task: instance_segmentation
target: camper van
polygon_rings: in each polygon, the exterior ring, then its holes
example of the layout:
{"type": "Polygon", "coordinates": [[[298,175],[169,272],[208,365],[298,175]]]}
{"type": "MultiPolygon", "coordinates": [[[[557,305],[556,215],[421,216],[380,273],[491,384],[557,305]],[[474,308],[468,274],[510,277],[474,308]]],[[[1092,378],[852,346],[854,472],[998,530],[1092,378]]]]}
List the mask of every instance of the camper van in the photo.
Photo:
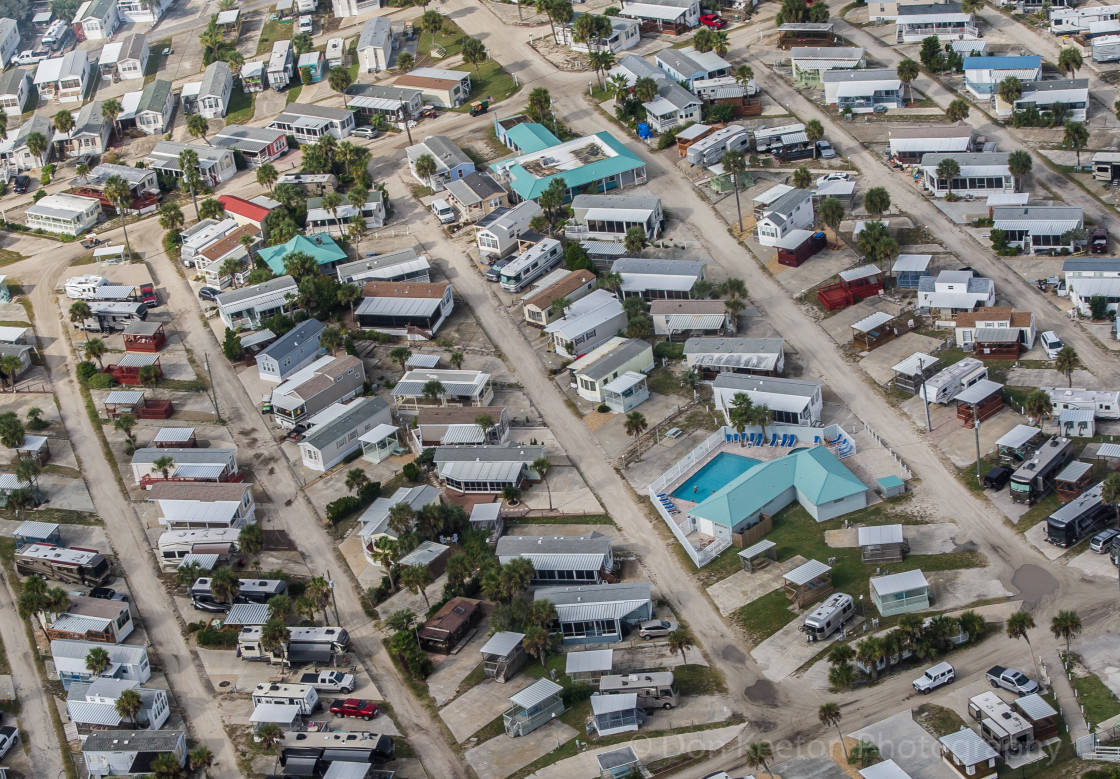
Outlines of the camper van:
{"type": "MultiPolygon", "coordinates": [[[[282,580],[264,579],[239,579],[239,593],[233,598],[233,603],[267,603],[271,597],[285,593],[288,585],[282,580]]],[[[209,611],[227,611],[231,604],[217,600],[212,593],[210,578],[200,578],[195,581],[190,590],[190,595],[194,609],[209,611]]]]}
{"type": "Polygon", "coordinates": [[[855,616],[854,602],[851,596],[843,593],[835,593],[816,607],[806,618],[800,630],[805,633],[809,642],[824,640],[840,629],[844,624],[855,616]]]}
{"type": "Polygon", "coordinates": [[[45,543],[33,543],[20,548],[15,554],[15,566],[17,573],[26,576],[34,574],[47,579],[94,587],[103,585],[112,580],[109,561],[96,550],[77,547],[60,547],[45,543]]]}
{"type": "Polygon", "coordinates": [[[1055,478],[1075,456],[1072,442],[1067,438],[1054,436],[1042,445],[1036,452],[1013,473],[1010,479],[1010,492],[1013,502],[1033,505],[1053,489],[1055,478]]]}
{"type": "Polygon", "coordinates": [[[1048,517],[1046,523],[1046,539],[1048,543],[1067,548],[1077,544],[1109,523],[1114,517],[1113,507],[1102,500],[1103,481],[1091,487],[1075,499],[1062,506],[1048,517]]]}
{"type": "Polygon", "coordinates": [[[670,709],[679,704],[679,693],[675,685],[674,674],[670,671],[662,671],[623,675],[605,675],[600,678],[599,694],[608,694],[637,693],[637,704],[645,709],[659,708],[670,709]]]}
{"type": "Polygon", "coordinates": [[[272,664],[302,665],[315,662],[324,663],[330,662],[335,654],[343,652],[348,648],[350,641],[347,631],[339,627],[290,628],[290,642],[281,654],[274,654],[261,646],[262,626],[245,626],[238,636],[238,652],[242,659],[253,661],[266,661],[272,664]]]}
{"type": "Polygon", "coordinates": [[[564,254],[559,240],[545,238],[530,248],[507,265],[501,269],[500,280],[502,289],[509,292],[517,293],[527,287],[531,282],[544,275],[554,268],[563,260],[564,254]]]}
{"type": "Polygon", "coordinates": [[[747,130],[739,125],[731,125],[722,128],[699,140],[689,146],[686,153],[686,160],[692,165],[700,164],[705,166],[713,164],[718,161],[726,150],[748,150],[750,146],[750,136],[747,130]]]}

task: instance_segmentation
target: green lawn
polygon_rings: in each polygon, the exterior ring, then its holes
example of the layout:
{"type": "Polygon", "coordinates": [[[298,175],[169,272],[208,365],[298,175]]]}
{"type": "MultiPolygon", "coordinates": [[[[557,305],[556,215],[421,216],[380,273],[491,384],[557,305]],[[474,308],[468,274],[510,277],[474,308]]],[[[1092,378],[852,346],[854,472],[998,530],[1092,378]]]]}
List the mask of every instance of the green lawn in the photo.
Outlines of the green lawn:
{"type": "Polygon", "coordinates": [[[298,100],[302,90],[302,83],[289,88],[286,95],[286,104],[290,104],[298,100]]]}
{"type": "Polygon", "coordinates": [[[1086,718],[1091,723],[1096,725],[1120,713],[1120,700],[1097,676],[1084,671],[1084,676],[1074,675],[1073,685],[1084,708],[1086,718]]]}
{"type": "Polygon", "coordinates": [[[289,40],[293,37],[294,27],[293,20],[289,19],[284,22],[278,21],[267,21],[263,26],[255,55],[270,53],[274,42],[281,40],[289,40]]]}
{"type": "MultiPolygon", "coordinates": [[[[508,73],[494,59],[489,59],[480,64],[477,73],[474,66],[464,65],[454,68],[455,70],[466,71],[471,74],[472,84],[472,100],[490,98],[492,109],[494,103],[504,100],[516,93],[521,88],[515,85],[513,77],[508,73]]],[[[471,100],[454,110],[463,113],[469,112],[471,100]]]]}
{"type": "Polygon", "coordinates": [[[149,50],[150,54],[146,66],[144,74],[145,77],[154,77],[162,63],[164,50],[172,48],[172,42],[171,38],[165,38],[149,45],[149,50]]]}
{"type": "MultiPolygon", "coordinates": [[[[689,663],[672,669],[679,693],[684,696],[722,694],[728,691],[722,674],[718,671],[706,666],[689,663]]],[[[698,650],[690,650],[690,655],[698,650]]]]}
{"type": "Polygon", "coordinates": [[[26,258],[21,254],[15,251],[7,249],[0,249],[0,268],[21,261],[26,258]]]}
{"type": "MultiPolygon", "coordinates": [[[[797,554],[824,562],[833,557],[837,559],[831,570],[834,589],[857,596],[869,593],[869,581],[877,566],[883,575],[918,569],[928,572],[980,567],[986,564],[984,556],[975,550],[935,555],[909,555],[900,563],[875,566],[863,564],[859,548],[831,548],[824,541],[824,531],[841,528],[843,521],[865,524],[881,524],[885,522],[898,522],[900,517],[882,510],[886,503],[827,522],[817,524],[801,506],[793,504],[774,516],[774,528],[766,539],[775,542],[778,560],[785,560],[797,554]]],[[[780,588],[733,612],[733,618],[747,633],[753,642],[758,643],[797,617],[789,608],[786,596],[780,588]]],[[[874,616],[874,606],[866,602],[867,617],[874,616]]]]}
{"type": "Polygon", "coordinates": [[[246,124],[252,119],[255,111],[255,93],[248,94],[236,86],[232,92],[229,103],[228,113],[226,119],[226,124],[246,124]]]}
{"type": "Polygon", "coordinates": [[[417,43],[417,65],[428,65],[423,61],[429,57],[433,44],[441,47],[444,51],[444,58],[460,53],[465,35],[456,23],[445,17],[443,23],[443,28],[435,35],[425,32],[420,33],[417,43]]]}

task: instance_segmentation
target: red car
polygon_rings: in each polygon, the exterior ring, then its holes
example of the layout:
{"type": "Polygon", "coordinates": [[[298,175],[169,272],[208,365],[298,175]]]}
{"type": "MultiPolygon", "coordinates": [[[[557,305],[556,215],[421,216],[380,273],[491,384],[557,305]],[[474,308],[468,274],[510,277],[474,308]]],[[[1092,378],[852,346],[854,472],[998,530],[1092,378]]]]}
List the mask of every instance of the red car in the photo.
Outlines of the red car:
{"type": "Polygon", "coordinates": [[[368,721],[376,717],[378,713],[377,707],[373,702],[354,698],[350,698],[343,700],[336,700],[330,707],[330,712],[338,717],[358,717],[368,721]]]}
{"type": "Polygon", "coordinates": [[[705,26],[717,30],[722,29],[727,26],[727,22],[715,14],[701,15],[699,19],[700,23],[705,26]]]}

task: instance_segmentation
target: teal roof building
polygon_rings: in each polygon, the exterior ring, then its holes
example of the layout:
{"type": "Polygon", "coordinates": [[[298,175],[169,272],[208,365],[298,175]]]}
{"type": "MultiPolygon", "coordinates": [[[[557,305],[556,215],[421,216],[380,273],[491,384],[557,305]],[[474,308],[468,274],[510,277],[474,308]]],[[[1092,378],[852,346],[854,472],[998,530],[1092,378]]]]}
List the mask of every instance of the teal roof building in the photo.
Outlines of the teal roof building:
{"type": "Polygon", "coordinates": [[[277,276],[286,274],[284,266],[285,259],[290,253],[303,252],[315,259],[322,273],[332,273],[336,265],[347,260],[347,254],[326,232],[306,236],[298,235],[284,244],[260,249],[257,254],[277,276]]]}
{"type": "Polygon", "coordinates": [[[505,133],[507,145],[523,154],[530,154],[558,145],[562,142],[542,124],[529,122],[524,122],[513,127],[505,133]]]}
{"type": "Polygon", "coordinates": [[[496,164],[500,175],[519,200],[537,200],[555,179],[563,179],[568,191],[567,200],[581,193],[604,193],[646,183],[647,174],[645,161],[606,131],[560,143],[546,128],[534,129],[532,123],[522,123],[506,131],[507,136],[516,133],[516,143],[536,147],[550,140],[556,142],[496,164]]]}
{"type": "Polygon", "coordinates": [[[762,514],[772,515],[796,500],[819,523],[866,507],[868,488],[824,446],[818,446],[755,465],[689,511],[689,515],[696,523],[698,532],[715,536],[715,526],[729,529],[738,534],[759,523],[762,514]]]}

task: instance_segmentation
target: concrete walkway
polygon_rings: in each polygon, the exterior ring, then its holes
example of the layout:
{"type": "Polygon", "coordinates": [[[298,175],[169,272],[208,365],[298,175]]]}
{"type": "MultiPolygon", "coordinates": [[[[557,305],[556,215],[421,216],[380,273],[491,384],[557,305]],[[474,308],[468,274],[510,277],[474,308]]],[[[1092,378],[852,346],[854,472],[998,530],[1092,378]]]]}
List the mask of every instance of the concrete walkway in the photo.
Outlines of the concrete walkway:
{"type": "Polygon", "coordinates": [[[1090,733],[1089,728],[1071,683],[1063,668],[1057,647],[1045,652],[1043,657],[1052,690],[1068,729],[1069,736],[1072,742],[1090,733]]]}

